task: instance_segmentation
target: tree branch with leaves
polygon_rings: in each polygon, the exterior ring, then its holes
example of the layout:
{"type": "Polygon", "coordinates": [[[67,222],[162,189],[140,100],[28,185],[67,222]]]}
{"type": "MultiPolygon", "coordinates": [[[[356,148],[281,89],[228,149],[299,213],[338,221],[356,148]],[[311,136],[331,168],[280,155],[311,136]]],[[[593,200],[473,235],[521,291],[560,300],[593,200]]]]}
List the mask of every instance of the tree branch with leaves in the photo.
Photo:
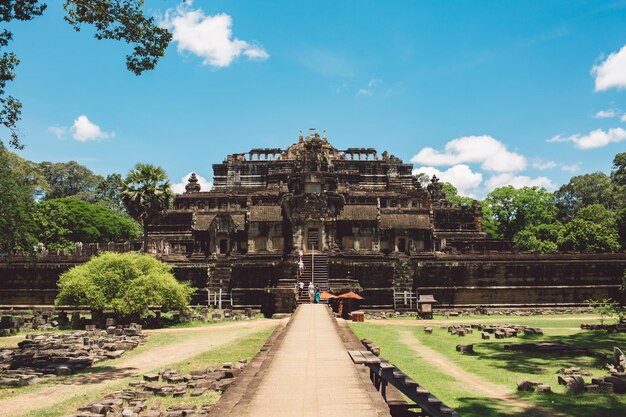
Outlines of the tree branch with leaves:
{"type": "MultiPolygon", "coordinates": [[[[152,17],[146,17],[142,10],[144,0],[65,0],[64,7],[67,14],[64,18],[76,31],[80,31],[83,25],[90,25],[96,29],[95,38],[99,40],[105,39],[125,42],[133,46],[133,52],[126,56],[126,65],[129,71],[140,76],[144,71],[154,69],[160,58],[164,56],[168,45],[172,39],[172,34],[165,29],[158,26],[152,17]]],[[[15,78],[15,68],[20,62],[15,53],[4,50],[13,38],[13,34],[9,30],[5,29],[0,32],[0,103],[0,125],[9,131],[9,145],[17,149],[22,149],[24,145],[20,139],[18,124],[21,117],[22,103],[14,97],[6,93],[6,85],[15,78]]],[[[47,6],[38,0],[5,0],[0,2],[0,23],[7,23],[15,20],[29,21],[43,14],[47,6]]]]}

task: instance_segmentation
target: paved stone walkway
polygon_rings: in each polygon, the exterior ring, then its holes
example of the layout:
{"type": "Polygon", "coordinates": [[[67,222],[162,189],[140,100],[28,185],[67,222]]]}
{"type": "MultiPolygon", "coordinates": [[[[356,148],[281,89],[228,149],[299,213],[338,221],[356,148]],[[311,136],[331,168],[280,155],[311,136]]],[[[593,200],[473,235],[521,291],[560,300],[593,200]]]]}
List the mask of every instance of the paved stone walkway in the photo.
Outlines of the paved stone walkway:
{"type": "Polygon", "coordinates": [[[377,417],[381,415],[368,394],[354,364],[350,358],[325,305],[301,305],[285,336],[251,401],[240,409],[235,411],[235,415],[249,417],[337,417],[342,416],[377,417]]]}

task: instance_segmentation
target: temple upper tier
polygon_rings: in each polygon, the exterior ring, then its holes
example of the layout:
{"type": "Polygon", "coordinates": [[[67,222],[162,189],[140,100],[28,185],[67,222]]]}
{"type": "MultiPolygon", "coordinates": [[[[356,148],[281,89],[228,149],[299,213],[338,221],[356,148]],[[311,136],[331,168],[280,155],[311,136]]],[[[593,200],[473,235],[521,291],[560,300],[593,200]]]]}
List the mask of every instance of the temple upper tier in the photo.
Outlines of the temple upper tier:
{"type": "Polygon", "coordinates": [[[482,239],[480,205],[457,206],[447,203],[441,186],[436,178],[425,188],[412,173],[413,167],[385,151],[380,154],[373,148],[349,148],[342,150],[333,147],[325,137],[312,128],[307,135],[300,134],[297,142],[286,148],[257,148],[245,153],[230,154],[221,164],[214,164],[213,190],[201,190],[195,175],[191,176],[185,192],[175,197],[174,206],[159,223],[149,227],[150,241],[156,250],[198,257],[243,255],[257,253],[273,253],[288,256],[298,249],[337,253],[345,252],[425,254],[444,249],[451,240],[482,239]]]}

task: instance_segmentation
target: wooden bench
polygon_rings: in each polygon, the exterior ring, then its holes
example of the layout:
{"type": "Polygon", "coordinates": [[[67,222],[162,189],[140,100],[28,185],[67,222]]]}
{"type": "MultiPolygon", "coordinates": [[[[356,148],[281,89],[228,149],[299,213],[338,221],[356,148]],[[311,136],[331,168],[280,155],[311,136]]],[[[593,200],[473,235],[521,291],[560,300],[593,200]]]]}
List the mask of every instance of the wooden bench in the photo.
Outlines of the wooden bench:
{"type": "Polygon", "coordinates": [[[351,350],[347,352],[355,364],[366,364],[364,365],[373,364],[380,364],[382,360],[370,352],[366,350],[351,350]]]}

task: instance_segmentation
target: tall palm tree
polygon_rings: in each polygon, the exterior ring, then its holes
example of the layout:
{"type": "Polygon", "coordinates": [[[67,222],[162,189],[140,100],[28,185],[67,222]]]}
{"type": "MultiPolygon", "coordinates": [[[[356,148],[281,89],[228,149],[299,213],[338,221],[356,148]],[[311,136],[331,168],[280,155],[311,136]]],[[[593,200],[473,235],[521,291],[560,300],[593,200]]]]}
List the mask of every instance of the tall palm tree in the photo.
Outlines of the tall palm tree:
{"type": "Polygon", "coordinates": [[[122,200],[130,215],[132,216],[142,224],[144,232],[143,241],[143,251],[147,253],[148,245],[148,241],[147,226],[155,221],[170,205],[173,195],[166,173],[160,166],[138,163],[129,173],[123,181],[122,200]]]}

